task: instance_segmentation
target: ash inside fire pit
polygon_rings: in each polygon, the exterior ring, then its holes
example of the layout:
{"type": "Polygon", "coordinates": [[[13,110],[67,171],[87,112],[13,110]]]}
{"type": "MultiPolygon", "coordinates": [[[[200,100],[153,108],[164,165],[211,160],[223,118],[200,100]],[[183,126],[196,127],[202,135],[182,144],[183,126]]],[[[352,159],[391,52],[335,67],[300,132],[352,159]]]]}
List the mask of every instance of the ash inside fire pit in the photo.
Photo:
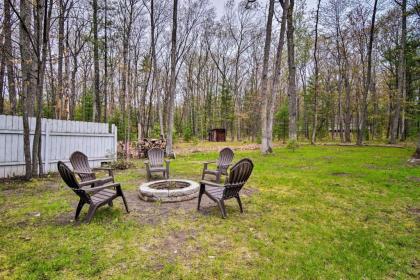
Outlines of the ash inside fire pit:
{"type": "Polygon", "coordinates": [[[160,190],[165,189],[167,190],[180,189],[188,187],[190,184],[186,182],[178,181],[162,181],[164,182],[159,182],[149,185],[150,188],[160,190]]]}
{"type": "Polygon", "coordinates": [[[140,199],[147,201],[176,202],[183,201],[192,199],[198,196],[199,187],[198,183],[190,180],[178,179],[170,179],[166,180],[163,180],[145,183],[139,186],[139,195],[140,199]]]}

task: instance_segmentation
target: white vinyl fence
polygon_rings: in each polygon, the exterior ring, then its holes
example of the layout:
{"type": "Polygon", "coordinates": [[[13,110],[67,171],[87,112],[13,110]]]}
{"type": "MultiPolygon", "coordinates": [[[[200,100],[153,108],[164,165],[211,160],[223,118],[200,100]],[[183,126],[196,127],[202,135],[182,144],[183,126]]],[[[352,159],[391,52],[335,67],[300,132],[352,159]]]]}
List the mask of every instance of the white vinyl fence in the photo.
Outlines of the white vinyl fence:
{"type": "MultiPolygon", "coordinates": [[[[115,158],[117,153],[117,127],[113,124],[110,131],[108,124],[104,123],[99,123],[45,119],[42,119],[42,159],[45,172],[53,171],[57,171],[57,161],[62,161],[68,163],[71,153],[78,150],[86,154],[89,158],[90,163],[92,167],[99,167],[101,163],[115,158]]],[[[4,178],[17,176],[21,176],[25,174],[25,166],[23,142],[23,121],[21,116],[12,116],[0,115],[0,178],[4,178]]],[[[30,118],[30,141],[32,146],[35,125],[35,118],[30,118]]]]}

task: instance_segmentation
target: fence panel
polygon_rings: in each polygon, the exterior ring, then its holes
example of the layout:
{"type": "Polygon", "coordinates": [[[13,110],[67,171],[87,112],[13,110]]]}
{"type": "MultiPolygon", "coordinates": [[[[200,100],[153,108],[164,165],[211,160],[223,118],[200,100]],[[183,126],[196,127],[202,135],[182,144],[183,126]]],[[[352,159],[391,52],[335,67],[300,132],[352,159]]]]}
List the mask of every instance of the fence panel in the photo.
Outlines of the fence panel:
{"type": "MultiPolygon", "coordinates": [[[[117,127],[113,124],[110,129],[107,124],[88,122],[42,119],[41,139],[42,143],[42,159],[45,172],[56,171],[56,166],[58,161],[69,162],[69,158],[72,152],[77,150],[86,154],[89,158],[90,163],[92,167],[96,167],[100,166],[101,162],[108,161],[115,158],[117,153],[117,127]]],[[[16,116],[0,115],[0,178],[5,178],[25,175],[25,168],[23,138],[23,122],[22,117],[16,116]]],[[[35,118],[30,118],[30,132],[31,152],[32,150],[32,143],[35,127],[35,118]]]]}

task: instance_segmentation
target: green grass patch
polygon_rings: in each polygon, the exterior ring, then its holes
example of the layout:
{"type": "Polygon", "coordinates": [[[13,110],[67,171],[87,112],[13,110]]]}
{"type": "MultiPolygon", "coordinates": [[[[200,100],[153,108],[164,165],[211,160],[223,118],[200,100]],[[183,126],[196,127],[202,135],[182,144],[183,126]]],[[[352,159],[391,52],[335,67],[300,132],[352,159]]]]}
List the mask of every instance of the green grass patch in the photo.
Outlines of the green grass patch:
{"type": "MultiPolygon", "coordinates": [[[[420,271],[419,246],[420,196],[420,168],[405,165],[413,150],[376,147],[301,146],[294,152],[285,148],[275,148],[275,153],[267,156],[260,155],[259,151],[237,151],[235,160],[245,157],[251,158],[256,166],[247,187],[253,193],[243,198],[245,213],[241,214],[234,200],[227,202],[228,219],[221,219],[216,205],[206,214],[174,207],[161,219],[151,222],[140,219],[141,208],[126,215],[119,200],[113,208],[102,207],[89,225],[71,222],[78,197],[55,176],[30,182],[0,182],[0,279],[227,279],[418,279],[420,271]]],[[[203,161],[217,158],[217,151],[205,153],[191,153],[179,155],[171,164],[171,177],[199,180],[203,161]]],[[[133,196],[138,185],[146,179],[142,161],[135,161],[135,168],[116,172],[116,180],[121,182],[128,195],[133,196]]],[[[82,219],[87,210],[82,211],[82,219]]]]}

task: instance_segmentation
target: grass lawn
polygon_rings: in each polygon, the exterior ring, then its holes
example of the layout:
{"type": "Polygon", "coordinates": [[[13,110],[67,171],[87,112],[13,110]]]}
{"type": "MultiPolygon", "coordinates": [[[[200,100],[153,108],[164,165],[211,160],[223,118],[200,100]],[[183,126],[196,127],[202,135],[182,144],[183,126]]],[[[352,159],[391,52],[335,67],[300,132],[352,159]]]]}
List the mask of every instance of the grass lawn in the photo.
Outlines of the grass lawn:
{"type": "MultiPolygon", "coordinates": [[[[303,146],[294,152],[276,147],[274,155],[263,156],[257,151],[237,151],[235,158],[250,157],[255,163],[254,172],[244,191],[243,201],[245,213],[241,214],[234,199],[227,202],[228,219],[221,219],[217,206],[208,202],[201,213],[194,210],[196,200],[174,204],[149,203],[137,204],[136,186],[146,179],[142,161],[136,161],[136,168],[118,172],[116,177],[129,197],[130,214],[126,214],[119,199],[112,208],[101,207],[91,224],[75,224],[72,220],[78,197],[55,176],[27,183],[19,182],[0,182],[0,279],[266,279],[420,279],[419,239],[420,205],[420,168],[405,165],[413,149],[366,147],[303,146]]],[[[199,179],[203,161],[216,158],[217,152],[183,154],[170,164],[173,177],[199,179]]],[[[87,206],[82,213],[82,219],[87,212],[87,206]]]]}

